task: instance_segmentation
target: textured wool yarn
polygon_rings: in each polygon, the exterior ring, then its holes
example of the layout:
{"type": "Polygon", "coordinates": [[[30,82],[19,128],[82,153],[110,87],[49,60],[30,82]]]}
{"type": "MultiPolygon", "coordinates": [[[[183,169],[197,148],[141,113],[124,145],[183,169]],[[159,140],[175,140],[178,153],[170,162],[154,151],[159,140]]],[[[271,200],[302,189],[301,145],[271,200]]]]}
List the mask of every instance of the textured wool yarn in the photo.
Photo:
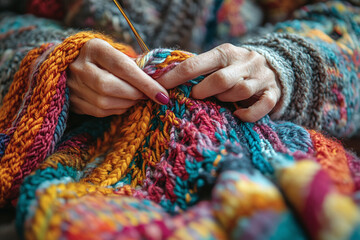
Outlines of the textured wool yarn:
{"type": "MultiPolygon", "coordinates": [[[[201,81],[202,76],[170,91],[170,104],[162,106],[148,100],[139,103],[123,115],[103,118],[86,118],[84,123],[66,127],[71,120],[69,113],[69,93],[66,87],[66,69],[77,56],[82,45],[88,40],[96,37],[108,41],[112,46],[130,56],[135,57],[135,52],[127,46],[115,43],[105,36],[87,32],[82,32],[68,38],[60,45],[46,44],[29,52],[21,64],[0,111],[0,144],[1,162],[0,197],[2,206],[9,203],[17,204],[17,227],[22,237],[30,239],[259,239],[358,239],[360,235],[360,214],[356,200],[356,193],[360,186],[359,159],[344,149],[340,143],[319,133],[285,121],[273,121],[267,116],[255,123],[242,122],[231,114],[234,106],[218,102],[214,99],[196,100],[190,97],[191,87],[201,81]]],[[[168,49],[155,49],[137,59],[138,66],[155,79],[193,55],[184,51],[168,49]]]]}

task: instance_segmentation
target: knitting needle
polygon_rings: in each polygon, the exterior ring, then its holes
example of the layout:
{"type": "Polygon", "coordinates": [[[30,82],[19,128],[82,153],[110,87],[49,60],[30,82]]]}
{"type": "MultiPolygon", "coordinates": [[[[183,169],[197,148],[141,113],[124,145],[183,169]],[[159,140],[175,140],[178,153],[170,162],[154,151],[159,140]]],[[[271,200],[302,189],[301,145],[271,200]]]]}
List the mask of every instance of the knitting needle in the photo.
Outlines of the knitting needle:
{"type": "Polygon", "coordinates": [[[113,1],[116,5],[127,22],[129,26],[134,34],[137,41],[140,47],[143,52],[144,53],[150,52],[148,48],[141,37],[140,36],[131,22],[125,13],[122,7],[117,0],[113,0],[113,1]]]}

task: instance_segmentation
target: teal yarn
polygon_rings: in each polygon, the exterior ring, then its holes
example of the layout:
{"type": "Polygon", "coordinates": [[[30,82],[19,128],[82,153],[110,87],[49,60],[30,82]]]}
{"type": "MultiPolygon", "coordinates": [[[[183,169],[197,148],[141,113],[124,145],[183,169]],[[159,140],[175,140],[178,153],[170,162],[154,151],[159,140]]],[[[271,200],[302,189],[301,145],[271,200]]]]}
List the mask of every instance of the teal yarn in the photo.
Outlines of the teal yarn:
{"type": "Polygon", "coordinates": [[[56,169],[52,168],[48,168],[44,170],[38,170],[32,175],[26,178],[21,186],[20,191],[26,193],[21,195],[18,200],[17,205],[16,224],[16,228],[20,236],[20,237],[24,238],[24,230],[25,218],[31,216],[31,212],[30,214],[29,211],[33,211],[32,206],[36,205],[36,195],[37,191],[41,189],[40,186],[44,186],[41,188],[46,188],[46,185],[51,186],[52,184],[65,183],[71,181],[77,181],[78,173],[76,169],[58,164],[56,169]]]}

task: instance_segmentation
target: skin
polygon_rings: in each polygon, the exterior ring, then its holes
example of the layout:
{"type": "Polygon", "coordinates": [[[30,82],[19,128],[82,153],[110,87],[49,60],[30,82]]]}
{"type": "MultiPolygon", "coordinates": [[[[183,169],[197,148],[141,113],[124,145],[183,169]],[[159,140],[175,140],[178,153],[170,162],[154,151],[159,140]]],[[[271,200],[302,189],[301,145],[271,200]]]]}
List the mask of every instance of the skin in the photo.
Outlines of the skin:
{"type": "Polygon", "coordinates": [[[202,75],[207,75],[199,84],[193,87],[192,97],[196,99],[202,99],[213,96],[224,102],[238,102],[239,107],[233,114],[244,121],[253,122],[258,120],[273,110],[281,96],[281,90],[275,73],[269,66],[263,56],[255,52],[229,44],[224,44],[202,54],[189,58],[155,81],[147,75],[135,64],[134,60],[114,49],[104,41],[97,39],[92,39],[81,50],[79,56],[75,62],[70,65],[70,76],[68,80],[72,110],[77,113],[101,117],[117,114],[121,114],[140,100],[147,97],[159,103],[155,97],[160,91],[168,96],[166,89],[170,89],[202,75]]]}
{"type": "Polygon", "coordinates": [[[149,98],[157,102],[156,95],[161,92],[168,98],[167,90],[156,81],[143,72],[136,64],[134,60],[121,52],[117,50],[105,41],[98,39],[92,39],[85,44],[80,51],[79,57],[69,66],[69,76],[67,82],[70,92],[70,97],[71,109],[74,113],[91,115],[97,117],[103,117],[122,114],[139,101],[143,99],[149,98]]]}
{"type": "Polygon", "coordinates": [[[202,99],[213,96],[224,102],[238,102],[240,107],[233,114],[244,121],[253,122],[258,120],[270,112],[275,107],[281,96],[281,89],[275,73],[269,66],[265,58],[256,52],[227,43],[219,46],[209,51],[186,60],[158,79],[158,82],[163,86],[168,89],[172,88],[196,77],[202,75],[209,75],[197,85],[192,88],[192,97],[196,99],[202,99]]]}

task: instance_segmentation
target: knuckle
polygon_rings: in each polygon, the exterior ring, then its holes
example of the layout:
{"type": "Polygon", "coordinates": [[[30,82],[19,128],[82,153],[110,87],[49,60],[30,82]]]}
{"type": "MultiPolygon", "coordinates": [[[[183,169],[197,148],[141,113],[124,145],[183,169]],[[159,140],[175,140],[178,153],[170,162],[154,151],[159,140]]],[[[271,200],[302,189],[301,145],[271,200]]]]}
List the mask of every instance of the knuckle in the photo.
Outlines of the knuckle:
{"type": "Polygon", "coordinates": [[[172,88],[174,83],[173,83],[169,81],[158,81],[158,82],[163,88],[168,89],[172,88]]]}
{"type": "Polygon", "coordinates": [[[90,52],[93,50],[96,45],[97,44],[93,41],[96,39],[92,39],[88,41],[82,46],[81,51],[81,53],[85,53],[90,52]]]}
{"type": "Polygon", "coordinates": [[[230,43],[224,43],[220,45],[219,44],[218,49],[221,50],[223,52],[228,54],[229,53],[233,53],[237,48],[237,47],[230,43]]]}
{"type": "Polygon", "coordinates": [[[277,101],[276,97],[272,94],[268,94],[268,96],[267,94],[265,100],[268,106],[272,108],[276,105],[277,101]]]}
{"type": "Polygon", "coordinates": [[[103,40],[96,38],[92,38],[94,39],[91,39],[84,44],[83,48],[87,50],[93,50],[93,49],[98,47],[100,43],[101,45],[102,41],[103,40]]]}
{"type": "MultiPolygon", "coordinates": [[[[136,71],[140,71],[141,69],[136,66],[135,62],[130,59],[125,55],[123,54],[118,55],[120,56],[119,62],[117,65],[117,62],[113,62],[115,68],[118,64],[119,66],[119,67],[125,71],[129,71],[130,70],[134,72],[136,71]]],[[[134,75],[129,75],[132,76],[134,75]]]]}
{"type": "Polygon", "coordinates": [[[248,58],[249,62],[250,62],[255,65],[260,66],[258,65],[262,65],[266,63],[266,61],[265,57],[258,53],[259,52],[254,51],[250,51],[248,54],[248,58]]]}
{"type": "Polygon", "coordinates": [[[78,78],[80,79],[86,77],[90,75],[93,75],[94,70],[92,66],[81,58],[81,59],[78,60],[70,64],[69,69],[70,69],[69,73],[70,79],[73,78],[78,78]]]}
{"type": "Polygon", "coordinates": [[[244,98],[248,98],[252,96],[253,94],[253,90],[251,86],[245,81],[240,84],[239,85],[239,90],[241,91],[239,91],[244,98]]]}
{"type": "Polygon", "coordinates": [[[248,57],[252,59],[257,59],[255,58],[259,57],[260,54],[258,52],[251,50],[250,50],[248,54],[248,57]]]}
{"type": "Polygon", "coordinates": [[[108,93],[109,89],[108,85],[104,79],[98,78],[96,78],[92,81],[94,81],[94,85],[97,90],[100,94],[106,95],[108,93]]]}
{"type": "Polygon", "coordinates": [[[225,43],[215,48],[220,57],[220,62],[223,68],[224,67],[228,65],[229,65],[229,60],[237,56],[234,56],[236,52],[236,47],[233,45],[229,43],[225,43]]]}
{"type": "Polygon", "coordinates": [[[106,98],[101,96],[98,96],[96,99],[95,104],[98,108],[103,109],[103,110],[110,109],[110,105],[106,98]]]}
{"type": "Polygon", "coordinates": [[[70,75],[75,74],[76,74],[83,71],[83,66],[82,68],[83,63],[81,58],[79,58],[76,60],[72,63],[71,63],[69,67],[70,71],[70,75]]]}
{"type": "Polygon", "coordinates": [[[129,83],[134,82],[138,73],[137,71],[140,71],[140,68],[137,67],[134,61],[130,60],[128,57],[123,54],[119,54],[116,60],[117,61],[113,61],[109,62],[109,68],[112,69],[118,69],[119,75],[120,73],[119,77],[124,78],[126,78],[129,83]]]}
{"type": "Polygon", "coordinates": [[[266,68],[264,71],[264,73],[265,77],[266,77],[271,80],[273,80],[270,82],[275,83],[276,76],[274,72],[274,71],[269,68],[266,68]]]}
{"type": "Polygon", "coordinates": [[[185,61],[180,65],[179,66],[179,72],[186,76],[190,75],[197,70],[198,66],[197,62],[191,58],[187,61],[185,61]]]}
{"type": "Polygon", "coordinates": [[[259,53],[256,52],[255,59],[258,64],[262,66],[266,66],[266,67],[268,66],[267,61],[265,57],[259,53]]]}
{"type": "Polygon", "coordinates": [[[81,56],[86,59],[96,59],[99,54],[103,54],[107,52],[107,49],[106,44],[108,43],[103,40],[96,38],[95,38],[86,42],[82,47],[80,53],[81,56]]]}
{"type": "Polygon", "coordinates": [[[227,71],[222,71],[220,70],[215,73],[214,74],[215,79],[217,84],[216,84],[218,88],[223,90],[227,89],[231,87],[230,81],[228,80],[229,78],[228,73],[225,72],[227,71]]]}

